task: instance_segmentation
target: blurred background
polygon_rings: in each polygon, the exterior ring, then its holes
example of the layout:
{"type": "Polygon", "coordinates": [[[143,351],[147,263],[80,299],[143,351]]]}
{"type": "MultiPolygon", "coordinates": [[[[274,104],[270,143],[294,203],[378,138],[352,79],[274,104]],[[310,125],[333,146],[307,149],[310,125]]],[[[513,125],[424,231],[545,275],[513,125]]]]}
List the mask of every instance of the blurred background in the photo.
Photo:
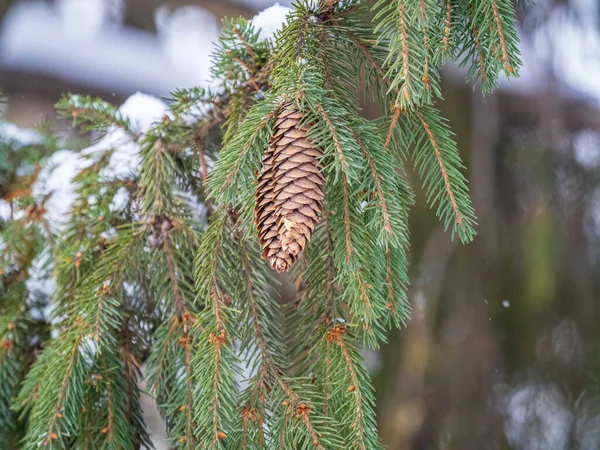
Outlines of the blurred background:
{"type": "MultiPolygon", "coordinates": [[[[466,165],[479,222],[479,234],[472,244],[460,247],[442,228],[419,195],[412,216],[411,288],[412,318],[406,329],[392,333],[382,352],[366,354],[377,390],[381,434],[389,449],[457,449],[600,450],[600,155],[600,8],[596,0],[540,0],[518,6],[523,67],[521,79],[502,83],[496,94],[484,96],[465,82],[462,69],[449,65],[444,72],[442,112],[450,121],[466,165]]],[[[0,85],[9,102],[2,107],[8,120],[25,127],[45,122],[58,130],[68,130],[68,124],[57,122],[52,107],[63,92],[98,95],[119,105],[136,90],[162,97],[175,88],[209,84],[210,57],[222,17],[252,16],[273,3],[269,0],[28,0],[0,0],[0,85]]],[[[160,440],[160,420],[148,402],[147,418],[160,440]]]]}

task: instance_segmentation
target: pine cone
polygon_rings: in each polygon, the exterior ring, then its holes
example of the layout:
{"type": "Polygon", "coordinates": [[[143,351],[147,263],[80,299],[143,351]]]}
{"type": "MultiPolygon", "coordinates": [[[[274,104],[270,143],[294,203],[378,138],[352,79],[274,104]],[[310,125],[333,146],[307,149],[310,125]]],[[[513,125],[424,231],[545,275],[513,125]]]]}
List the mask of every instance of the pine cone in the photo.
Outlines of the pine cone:
{"type": "Polygon", "coordinates": [[[286,272],[297,259],[299,253],[303,251],[311,237],[314,227],[318,222],[322,207],[324,178],[321,172],[319,158],[324,154],[321,149],[315,147],[306,137],[308,126],[299,124],[304,114],[294,109],[291,104],[285,104],[279,113],[274,126],[274,133],[264,157],[262,170],[258,178],[255,213],[259,239],[263,249],[262,257],[270,262],[272,268],[278,272],[286,272]]]}

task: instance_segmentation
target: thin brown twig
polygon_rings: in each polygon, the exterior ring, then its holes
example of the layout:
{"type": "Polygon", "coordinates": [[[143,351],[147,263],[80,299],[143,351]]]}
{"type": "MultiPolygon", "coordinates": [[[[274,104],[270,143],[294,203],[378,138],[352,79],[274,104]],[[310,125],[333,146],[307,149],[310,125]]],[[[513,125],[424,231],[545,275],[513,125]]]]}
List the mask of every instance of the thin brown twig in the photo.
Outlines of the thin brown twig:
{"type": "Polygon", "coordinates": [[[390,143],[392,139],[394,130],[396,126],[400,116],[402,110],[401,109],[399,105],[395,105],[394,110],[394,114],[390,123],[386,137],[384,145],[384,149],[388,149],[390,143]]]}
{"type": "Polygon", "coordinates": [[[249,423],[249,417],[246,416],[248,415],[244,415],[243,422],[242,431],[241,450],[246,449],[247,442],[247,438],[249,423]]]}
{"type": "Polygon", "coordinates": [[[389,214],[387,205],[381,184],[381,181],[373,160],[362,140],[358,135],[354,134],[354,136],[362,151],[365,158],[367,158],[372,175],[375,182],[377,192],[381,205],[384,222],[384,230],[390,235],[394,234],[392,229],[391,222],[389,214]]]}
{"type": "Polygon", "coordinates": [[[354,43],[357,48],[363,55],[385,84],[389,87],[392,82],[386,75],[381,66],[377,63],[375,59],[371,53],[364,45],[360,38],[359,38],[351,32],[347,30],[344,30],[343,33],[354,43]]]}
{"type": "Polygon", "coordinates": [[[409,56],[409,47],[407,26],[404,8],[404,0],[399,0],[398,3],[399,23],[402,43],[402,57],[404,72],[404,80],[405,84],[403,89],[406,100],[410,101],[411,84],[411,80],[409,56]]]}
{"type": "Polygon", "coordinates": [[[502,51],[502,58],[505,69],[510,73],[513,73],[513,68],[510,64],[510,59],[508,53],[506,40],[503,28],[502,19],[500,16],[498,8],[495,0],[490,0],[492,7],[497,29],[500,38],[500,42],[502,51]]]}
{"type": "Polygon", "coordinates": [[[366,318],[368,319],[370,314],[369,313],[372,307],[371,302],[368,295],[366,291],[366,287],[362,280],[362,277],[357,272],[357,277],[359,282],[360,290],[360,294],[361,300],[365,305],[367,309],[366,314],[366,318]]]}
{"type": "Polygon", "coordinates": [[[330,390],[329,381],[331,366],[331,360],[330,351],[331,353],[330,344],[329,340],[326,344],[326,349],[325,372],[325,386],[324,409],[324,416],[328,418],[329,404],[330,390]]]}
{"type": "Polygon", "coordinates": [[[357,441],[358,448],[362,450],[366,449],[364,442],[364,414],[363,410],[361,389],[357,373],[348,349],[342,337],[339,335],[336,341],[342,351],[350,374],[356,400],[357,416],[356,422],[353,425],[355,426],[358,443],[357,441]]]}
{"type": "Polygon", "coordinates": [[[292,406],[290,403],[287,407],[286,412],[282,426],[279,443],[280,441],[280,448],[282,449],[284,448],[285,434],[285,430],[286,432],[288,422],[292,415],[292,406]]]}
{"type": "Polygon", "coordinates": [[[258,127],[249,140],[244,146],[241,151],[239,156],[231,170],[226,177],[221,190],[222,191],[227,187],[233,182],[233,178],[237,172],[240,163],[243,158],[248,150],[252,145],[257,137],[258,134],[277,113],[279,109],[280,105],[277,105],[272,112],[267,115],[261,122],[258,127]]]}
{"type": "Polygon", "coordinates": [[[186,442],[189,446],[193,437],[193,429],[192,416],[191,418],[193,404],[192,387],[191,351],[191,339],[186,330],[185,335],[185,359],[186,381],[186,442]]]}
{"type": "Polygon", "coordinates": [[[113,394],[109,376],[108,371],[105,364],[104,376],[107,392],[107,404],[108,414],[107,423],[108,441],[112,443],[114,439],[113,428],[114,411],[113,398],[113,394]]]}
{"type": "Polygon", "coordinates": [[[313,445],[314,445],[317,450],[324,450],[324,448],[319,442],[318,434],[317,433],[314,427],[307,414],[302,414],[304,415],[301,415],[302,420],[305,424],[308,430],[311,435],[313,445]]]}
{"type": "Polygon", "coordinates": [[[386,282],[388,286],[388,294],[389,300],[387,305],[390,312],[394,318],[396,314],[396,311],[394,301],[394,289],[392,275],[391,259],[390,254],[389,245],[386,249],[386,267],[387,271],[386,278],[386,282]]]}
{"type": "Polygon", "coordinates": [[[335,128],[331,119],[320,104],[316,104],[317,108],[318,109],[332,136],[337,153],[343,170],[346,171],[348,170],[348,164],[345,155],[344,155],[342,146],[335,128]]]}
{"type": "Polygon", "coordinates": [[[96,342],[100,342],[101,317],[105,301],[105,297],[107,294],[103,291],[99,298],[97,305],[97,310],[96,315],[97,313],[95,324],[93,337],[96,342]]]}
{"type": "Polygon", "coordinates": [[[449,47],[451,27],[452,23],[452,0],[446,0],[446,16],[444,28],[444,36],[442,40],[443,47],[444,51],[447,51],[449,47]]]}
{"type": "Polygon", "coordinates": [[[247,82],[254,88],[256,92],[260,92],[260,88],[258,84],[254,81],[253,76],[254,73],[251,67],[244,61],[239,57],[233,57],[233,60],[239,63],[247,72],[250,77],[247,82]]]}
{"type": "Polygon", "coordinates": [[[59,413],[62,408],[62,404],[74,363],[79,353],[79,347],[82,337],[80,334],[76,339],[71,355],[70,361],[61,384],[57,400],[57,405],[54,411],[44,443],[47,447],[51,442],[52,436],[54,433],[54,428],[59,417],[59,413]]]}
{"type": "Polygon", "coordinates": [[[178,324],[178,317],[172,317],[171,322],[165,341],[163,345],[160,353],[160,357],[158,361],[157,373],[157,377],[160,381],[161,377],[162,371],[164,367],[164,363],[166,360],[166,354],[168,346],[170,342],[171,337],[177,328],[178,324]]]}
{"type": "Polygon", "coordinates": [[[479,36],[478,28],[474,25],[472,28],[472,35],[473,35],[477,51],[480,71],[481,81],[484,82],[487,76],[487,73],[485,67],[485,62],[484,55],[479,36]]]}
{"type": "Polygon", "coordinates": [[[349,196],[348,189],[348,184],[344,173],[342,179],[343,183],[344,205],[344,213],[345,233],[346,255],[346,263],[349,264],[351,259],[352,251],[351,243],[350,216],[349,196]]]}
{"type": "Polygon", "coordinates": [[[170,282],[175,297],[176,306],[182,316],[185,311],[185,303],[181,295],[178,285],[177,277],[175,271],[175,265],[170,245],[170,237],[171,236],[167,235],[164,240],[163,245],[167,262],[167,266],[170,282]]]}
{"type": "Polygon", "coordinates": [[[205,140],[207,135],[209,131],[213,125],[210,121],[206,121],[203,125],[199,127],[194,140],[198,154],[199,159],[201,167],[201,180],[203,186],[206,181],[208,174],[208,165],[205,152],[205,140]]]}
{"type": "Polygon", "coordinates": [[[429,66],[430,66],[429,51],[429,39],[427,30],[425,29],[423,33],[423,39],[425,51],[424,67],[422,80],[424,84],[426,90],[429,91],[430,89],[429,66]]]}
{"type": "Polygon", "coordinates": [[[238,38],[243,44],[246,49],[247,52],[251,58],[255,60],[256,59],[256,55],[253,47],[242,34],[238,28],[234,27],[232,31],[235,33],[238,38]]]}

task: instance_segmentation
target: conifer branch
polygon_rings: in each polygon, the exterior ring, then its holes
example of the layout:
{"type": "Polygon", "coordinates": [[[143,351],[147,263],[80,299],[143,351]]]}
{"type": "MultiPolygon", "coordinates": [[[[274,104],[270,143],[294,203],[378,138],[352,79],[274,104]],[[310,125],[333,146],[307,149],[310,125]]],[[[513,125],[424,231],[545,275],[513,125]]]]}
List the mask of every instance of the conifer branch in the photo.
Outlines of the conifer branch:
{"type": "Polygon", "coordinates": [[[329,407],[331,392],[331,352],[330,343],[329,340],[326,344],[325,367],[324,387],[325,391],[324,396],[324,414],[326,418],[329,414],[329,407]]]}
{"type": "Polygon", "coordinates": [[[243,277],[245,282],[249,317],[251,319],[257,346],[261,356],[259,385],[268,382],[271,378],[273,383],[279,387],[287,399],[288,404],[293,407],[299,417],[304,424],[312,439],[312,446],[318,450],[324,450],[314,425],[309,416],[311,412],[310,407],[301,401],[300,397],[288,382],[284,379],[284,368],[279,363],[275,361],[269,347],[262,324],[262,320],[259,312],[258,301],[255,295],[256,288],[253,281],[253,271],[248,249],[246,243],[241,242],[240,254],[241,258],[243,277]]]}
{"type": "Polygon", "coordinates": [[[353,362],[346,345],[341,335],[338,335],[335,342],[340,346],[353,384],[350,386],[351,392],[355,394],[356,409],[357,417],[356,421],[353,424],[357,434],[357,443],[359,450],[365,450],[366,448],[363,437],[365,433],[364,426],[364,422],[362,406],[361,386],[353,362]]]}
{"type": "Polygon", "coordinates": [[[101,327],[102,310],[104,305],[104,297],[105,297],[102,293],[99,297],[97,313],[94,330],[93,336],[95,341],[98,342],[100,341],[101,327]]]}
{"type": "Polygon", "coordinates": [[[256,59],[256,54],[254,50],[254,46],[251,44],[249,42],[244,35],[243,35],[238,27],[233,27],[232,30],[240,41],[241,41],[245,48],[248,54],[253,60],[256,59]]]}
{"type": "Polygon", "coordinates": [[[242,162],[248,151],[256,142],[260,133],[275,116],[277,112],[278,107],[274,110],[263,119],[242,148],[233,165],[226,175],[223,183],[219,190],[221,192],[232,184],[235,176],[238,174],[238,170],[242,162]]]}
{"type": "Polygon", "coordinates": [[[287,428],[289,421],[292,416],[293,411],[292,410],[292,406],[293,405],[289,404],[286,406],[286,410],[282,427],[280,435],[279,444],[280,448],[285,448],[285,440],[287,428]]]}
{"type": "Polygon", "coordinates": [[[428,20],[427,13],[427,8],[425,0],[419,0],[420,11],[421,21],[422,22],[423,46],[425,50],[424,55],[424,64],[422,80],[426,91],[430,91],[430,77],[429,79],[430,60],[429,35],[427,25],[428,20]]]}
{"type": "Polygon", "coordinates": [[[221,344],[220,340],[220,336],[215,337],[215,349],[213,377],[213,404],[212,408],[213,422],[213,426],[212,431],[213,439],[212,444],[214,448],[217,448],[217,444],[219,439],[219,403],[217,394],[219,390],[220,350],[221,344]]]}
{"type": "Polygon", "coordinates": [[[182,317],[186,310],[186,306],[179,290],[177,277],[175,271],[175,264],[171,247],[169,232],[167,230],[167,234],[164,239],[163,246],[165,253],[167,264],[168,273],[171,286],[175,299],[175,303],[178,310],[182,317]]]}
{"type": "Polygon", "coordinates": [[[348,171],[348,163],[345,156],[338,134],[335,128],[331,119],[320,104],[317,104],[316,106],[323,119],[329,130],[334,143],[338,158],[340,162],[343,171],[346,172],[348,171]]]}
{"type": "Polygon", "coordinates": [[[199,129],[194,141],[196,146],[201,167],[201,181],[204,186],[205,183],[208,176],[208,166],[206,154],[204,141],[209,129],[210,129],[212,124],[208,121],[207,124],[202,125],[199,129]]]}
{"type": "Polygon", "coordinates": [[[80,345],[82,338],[81,334],[76,337],[69,357],[64,375],[62,379],[56,400],[56,403],[51,416],[50,421],[47,427],[46,436],[44,440],[44,446],[49,446],[54,439],[58,439],[59,437],[55,431],[56,424],[59,419],[63,417],[62,413],[63,403],[74,365],[76,360],[79,355],[80,345]]]}
{"type": "Polygon", "coordinates": [[[477,52],[480,77],[483,85],[487,82],[487,75],[485,61],[485,57],[479,36],[478,27],[474,26],[470,29],[473,36],[477,52]]]}
{"type": "Polygon", "coordinates": [[[106,131],[109,125],[121,129],[135,138],[139,136],[131,130],[129,121],[122,116],[113,105],[98,98],[93,98],[89,96],[84,97],[72,95],[65,95],[57,105],[58,112],[64,117],[72,117],[74,122],[74,126],[81,126],[87,130],[93,129],[99,131],[106,131]]]}
{"type": "Polygon", "coordinates": [[[366,47],[360,39],[355,35],[348,30],[344,30],[344,34],[353,42],[356,47],[368,62],[371,67],[375,70],[381,80],[385,81],[385,84],[389,86],[391,82],[381,67],[377,62],[370,51],[366,47]]]}
{"type": "Polygon", "coordinates": [[[114,438],[113,431],[113,421],[114,411],[112,387],[108,370],[106,370],[106,366],[105,364],[104,378],[107,390],[107,406],[108,416],[107,427],[102,431],[106,430],[108,437],[108,442],[113,442],[114,438]]]}
{"type": "Polygon", "coordinates": [[[416,113],[430,141],[431,145],[434,150],[436,159],[440,169],[443,178],[445,189],[453,209],[457,226],[462,226],[463,222],[463,218],[460,212],[451,186],[449,180],[448,174],[444,162],[441,157],[439,145],[428,124],[424,119],[422,113],[416,113]]]}
{"type": "Polygon", "coordinates": [[[388,288],[388,302],[386,305],[394,318],[396,315],[396,309],[394,303],[394,283],[392,277],[392,272],[390,252],[389,245],[386,249],[385,257],[386,261],[386,281],[388,288]]]}
{"type": "Polygon", "coordinates": [[[465,178],[459,170],[463,167],[457,149],[446,124],[440,117],[438,112],[431,108],[422,108],[406,118],[406,133],[410,140],[404,144],[415,144],[413,159],[425,187],[427,201],[432,205],[437,204],[437,214],[445,227],[452,225],[453,232],[456,232],[463,242],[468,242],[474,237],[476,220],[468,194],[468,189],[465,178]],[[437,177],[429,175],[434,168],[439,173],[437,177]]]}
{"type": "Polygon", "coordinates": [[[234,369],[237,359],[230,348],[235,337],[235,326],[232,314],[228,306],[231,302],[228,291],[235,296],[239,288],[239,268],[233,269],[229,264],[236,264],[234,256],[235,252],[228,215],[218,211],[213,216],[208,229],[204,234],[196,259],[196,286],[200,299],[205,300],[205,308],[198,321],[198,326],[202,323],[203,330],[194,349],[194,366],[193,375],[199,382],[196,388],[194,405],[201,435],[200,444],[213,449],[221,448],[223,438],[235,446],[238,438],[230,433],[241,425],[233,421],[238,415],[237,385],[234,369]]]}
{"type": "Polygon", "coordinates": [[[262,358],[261,367],[261,376],[265,382],[266,378],[270,374],[278,377],[278,366],[272,361],[272,356],[267,347],[267,341],[265,337],[257,310],[256,298],[254,294],[255,288],[252,279],[252,271],[248,257],[246,245],[242,240],[241,245],[241,256],[243,275],[246,286],[246,292],[248,296],[249,315],[252,321],[252,325],[254,332],[254,336],[262,358]]]}
{"type": "Polygon", "coordinates": [[[164,377],[163,372],[165,363],[167,362],[167,354],[168,348],[171,343],[171,339],[174,333],[178,326],[178,317],[173,316],[170,321],[170,326],[167,333],[166,337],[160,351],[158,360],[158,364],[156,372],[156,378],[160,380],[164,377]]]}
{"type": "Polygon", "coordinates": [[[384,223],[384,231],[390,235],[394,234],[392,229],[387,203],[384,194],[380,178],[374,163],[373,159],[366,148],[363,142],[359,137],[355,135],[355,137],[363,152],[365,158],[368,162],[370,171],[374,181],[377,193],[382,211],[384,223]]]}
{"type": "Polygon", "coordinates": [[[500,44],[502,51],[502,58],[505,70],[511,74],[514,70],[510,64],[510,62],[507,48],[507,44],[502,22],[496,1],[497,0],[490,0],[494,16],[496,27],[497,32],[500,39],[500,44]]]}

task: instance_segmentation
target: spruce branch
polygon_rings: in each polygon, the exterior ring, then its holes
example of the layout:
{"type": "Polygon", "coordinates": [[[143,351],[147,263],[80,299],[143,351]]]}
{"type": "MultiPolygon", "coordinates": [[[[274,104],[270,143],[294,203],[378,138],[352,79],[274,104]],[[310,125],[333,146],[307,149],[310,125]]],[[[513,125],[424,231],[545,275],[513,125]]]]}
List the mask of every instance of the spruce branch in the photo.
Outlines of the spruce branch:
{"type": "Polygon", "coordinates": [[[407,2],[403,0],[380,0],[373,6],[376,13],[374,19],[376,21],[375,32],[379,34],[379,41],[389,41],[388,54],[384,64],[387,69],[387,77],[393,80],[388,90],[388,94],[397,88],[398,92],[394,101],[404,109],[411,109],[417,106],[432,103],[432,91],[438,93],[437,81],[439,77],[436,67],[430,65],[430,51],[428,41],[428,29],[429,25],[426,9],[423,2],[407,2]]]}
{"type": "Polygon", "coordinates": [[[104,132],[111,126],[119,128],[131,134],[132,136],[137,137],[137,134],[131,131],[130,124],[128,120],[121,115],[113,105],[98,98],[68,94],[64,96],[56,105],[58,113],[64,117],[73,117],[73,127],[80,127],[85,131],[94,130],[104,132]]]}
{"type": "Polygon", "coordinates": [[[235,446],[239,441],[240,416],[238,405],[236,376],[238,376],[238,359],[233,350],[233,345],[236,337],[235,314],[231,307],[231,296],[235,297],[239,290],[239,280],[235,278],[238,273],[230,264],[235,264],[235,245],[232,239],[227,214],[217,213],[213,217],[210,225],[204,236],[196,257],[196,286],[199,298],[204,304],[204,310],[199,318],[198,325],[203,327],[194,351],[194,358],[192,362],[193,376],[198,383],[194,394],[195,417],[199,424],[200,445],[215,449],[231,445],[235,446]]]}
{"type": "Polygon", "coordinates": [[[515,25],[515,13],[512,3],[502,0],[468,1],[459,2],[460,15],[467,18],[460,22],[460,32],[461,39],[465,44],[459,56],[462,60],[461,65],[468,65],[468,78],[475,80],[480,79],[483,92],[491,92],[495,87],[499,73],[503,70],[507,77],[518,76],[518,70],[521,64],[518,47],[519,40],[515,25]]]}
{"type": "Polygon", "coordinates": [[[2,241],[0,284],[5,301],[0,308],[0,425],[14,423],[7,406],[18,388],[22,423],[29,422],[24,448],[136,448],[150,445],[140,412],[140,366],[146,363],[148,383],[163,416],[171,446],[188,449],[264,448],[381,449],[375,421],[374,393],[359,346],[376,348],[386,340],[386,327],[403,325],[408,317],[408,211],[413,202],[412,190],[403,177],[403,160],[412,157],[429,203],[444,224],[466,242],[474,237],[475,218],[457,149],[448,126],[432,105],[441,95],[438,76],[445,57],[460,58],[473,79],[481,78],[484,92],[494,87],[500,70],[513,77],[519,66],[514,12],[509,0],[378,0],[372,24],[368,5],[353,1],[299,2],[274,40],[261,40],[259,31],[245,19],[226,21],[213,62],[215,93],[198,87],[174,92],[168,110],[143,133],[116,107],[93,97],[64,96],[57,108],[83,129],[122,135],[139,155],[139,172],[123,177],[106,176],[119,147],[89,156],[90,162],[75,178],[76,199],[66,231],[57,235],[45,217],[46,199],[30,199],[32,178],[0,194],[11,202],[13,218],[0,225],[2,241]],[[292,255],[299,297],[281,310],[271,291],[278,284],[261,258],[252,224],[256,202],[275,209],[287,203],[287,213],[277,212],[272,230],[292,255]],[[45,261],[55,278],[53,326],[60,336],[48,338],[47,324],[32,321],[26,283],[35,260],[45,261]],[[380,103],[387,114],[383,120],[361,119],[359,94],[380,103]],[[32,334],[45,342],[33,367],[32,334]],[[124,208],[111,206],[118,192],[127,196],[124,208]],[[270,195],[253,196],[258,180],[270,195]],[[267,186],[261,182],[266,172],[277,165],[267,186]],[[249,373],[240,384],[244,367],[249,373]]]}
{"type": "MultiPolygon", "coordinates": [[[[246,244],[242,242],[240,255],[242,266],[242,273],[246,283],[247,307],[246,314],[252,325],[255,341],[260,358],[255,387],[250,389],[251,399],[257,391],[260,397],[264,396],[270,398],[275,430],[279,428],[284,444],[291,445],[296,443],[318,449],[331,448],[338,448],[339,442],[327,427],[327,422],[320,422],[326,419],[315,412],[313,405],[297,391],[294,380],[290,380],[286,375],[286,364],[283,358],[284,350],[279,346],[273,345],[283,340],[275,341],[270,337],[275,330],[265,328],[265,322],[274,315],[275,311],[268,312],[273,308],[273,301],[263,294],[259,280],[266,276],[265,272],[259,268],[260,260],[253,249],[246,244]],[[278,416],[278,411],[283,409],[282,414],[278,416]],[[298,427],[299,422],[303,425],[303,429],[298,427]],[[294,439],[289,439],[291,435],[295,435],[294,439]]],[[[258,414],[264,414],[264,408],[258,414]]]]}
{"type": "Polygon", "coordinates": [[[307,256],[306,267],[299,275],[301,299],[298,307],[294,309],[290,329],[299,330],[300,340],[296,339],[297,345],[297,371],[315,376],[317,385],[321,385],[322,393],[318,402],[323,405],[324,416],[329,417],[341,436],[346,438],[346,447],[360,449],[381,448],[374,426],[374,413],[372,399],[372,389],[367,375],[361,372],[361,360],[352,343],[355,336],[347,331],[345,316],[346,309],[336,291],[336,284],[332,277],[335,270],[331,256],[331,237],[327,227],[323,226],[315,237],[315,246],[310,248],[307,256]]]}
{"type": "Polygon", "coordinates": [[[427,192],[428,202],[439,202],[437,213],[447,228],[453,220],[453,232],[457,233],[463,242],[467,242],[471,240],[474,234],[475,217],[467,194],[466,181],[459,171],[462,166],[455,146],[444,123],[439,120],[439,115],[431,110],[423,110],[417,113],[417,117],[426,136],[429,145],[422,142],[425,146],[415,154],[415,162],[423,179],[427,192]],[[446,194],[445,201],[438,188],[435,188],[435,184],[441,185],[439,181],[435,182],[431,176],[425,177],[426,165],[430,167],[433,161],[430,155],[432,149],[443,183],[443,188],[446,194]],[[427,145],[431,150],[426,150],[427,145]]]}

